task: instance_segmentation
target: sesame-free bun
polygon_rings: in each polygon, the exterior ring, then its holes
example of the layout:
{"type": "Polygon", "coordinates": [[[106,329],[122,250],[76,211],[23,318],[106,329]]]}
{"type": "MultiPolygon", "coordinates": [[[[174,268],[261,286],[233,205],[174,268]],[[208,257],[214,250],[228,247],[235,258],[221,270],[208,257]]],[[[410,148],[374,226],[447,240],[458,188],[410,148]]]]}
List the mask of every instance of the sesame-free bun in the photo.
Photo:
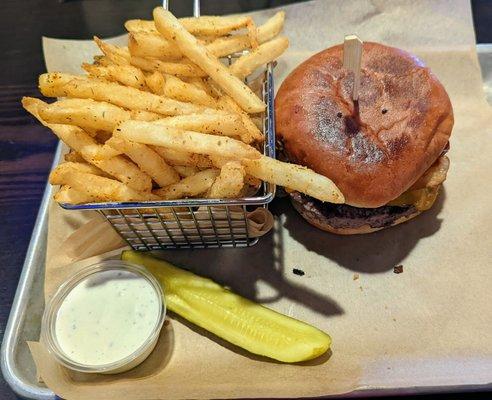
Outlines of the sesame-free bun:
{"type": "Polygon", "coordinates": [[[402,50],[367,41],[363,46],[361,84],[357,111],[351,98],[353,75],[342,67],[343,45],[331,47],[311,57],[296,68],[283,82],[276,97],[275,105],[277,134],[283,145],[283,150],[290,162],[306,166],[334,181],[344,195],[348,205],[371,208],[383,206],[407,190],[437,159],[447,144],[453,125],[453,111],[448,95],[439,81],[418,58],[402,50]]]}

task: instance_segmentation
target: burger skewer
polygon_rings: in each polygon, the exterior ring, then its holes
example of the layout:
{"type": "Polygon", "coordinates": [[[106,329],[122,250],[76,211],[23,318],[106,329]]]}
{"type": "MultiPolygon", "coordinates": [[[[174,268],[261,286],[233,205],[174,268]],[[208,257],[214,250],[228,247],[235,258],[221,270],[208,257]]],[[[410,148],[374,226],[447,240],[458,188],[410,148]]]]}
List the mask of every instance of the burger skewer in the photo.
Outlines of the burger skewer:
{"type": "MultiPolygon", "coordinates": [[[[343,51],[343,67],[348,70],[353,72],[354,76],[352,92],[352,98],[354,103],[358,102],[360,84],[361,66],[363,43],[358,36],[354,35],[347,35],[344,40],[343,51]]],[[[354,104],[357,108],[358,104],[354,104]]]]}

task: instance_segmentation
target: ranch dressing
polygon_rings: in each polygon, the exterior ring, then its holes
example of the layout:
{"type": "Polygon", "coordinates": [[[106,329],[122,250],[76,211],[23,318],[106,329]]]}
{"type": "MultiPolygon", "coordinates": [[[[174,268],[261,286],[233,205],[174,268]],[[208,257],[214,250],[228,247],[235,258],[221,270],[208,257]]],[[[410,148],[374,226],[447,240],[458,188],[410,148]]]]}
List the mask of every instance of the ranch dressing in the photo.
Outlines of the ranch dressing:
{"type": "Polygon", "coordinates": [[[77,284],[64,298],[57,312],[54,330],[57,343],[66,357],[79,364],[97,366],[110,364],[128,357],[143,346],[155,330],[160,318],[161,299],[156,290],[148,280],[136,273],[129,271],[115,269],[98,272],[88,276],[77,284]]]}

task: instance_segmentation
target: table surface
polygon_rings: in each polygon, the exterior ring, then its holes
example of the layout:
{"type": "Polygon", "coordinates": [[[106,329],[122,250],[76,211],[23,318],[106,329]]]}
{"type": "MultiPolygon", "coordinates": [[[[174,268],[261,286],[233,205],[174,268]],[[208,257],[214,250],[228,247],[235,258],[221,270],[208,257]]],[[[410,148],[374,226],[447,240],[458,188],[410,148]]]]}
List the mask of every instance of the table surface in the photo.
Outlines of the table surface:
{"type": "MultiPolygon", "coordinates": [[[[41,36],[78,39],[89,39],[95,34],[104,37],[123,33],[123,22],[130,18],[149,18],[151,11],[160,2],[145,0],[70,0],[66,1],[50,0],[3,0],[0,15],[0,103],[0,220],[5,222],[0,226],[0,337],[2,337],[37,213],[56,145],[55,137],[33,120],[20,106],[21,96],[39,96],[36,85],[38,75],[45,71],[41,47],[41,36]]],[[[247,11],[278,6],[295,2],[297,0],[203,0],[202,14],[222,14],[247,11]]],[[[476,0],[472,2],[478,43],[492,43],[492,0],[476,0]]],[[[191,15],[192,0],[171,0],[171,9],[178,16],[191,15]]],[[[435,395],[431,398],[444,399],[451,398],[470,399],[491,397],[485,394],[435,395]]],[[[0,400],[17,398],[0,376],[0,400]]],[[[430,398],[425,396],[418,399],[430,398]]]]}

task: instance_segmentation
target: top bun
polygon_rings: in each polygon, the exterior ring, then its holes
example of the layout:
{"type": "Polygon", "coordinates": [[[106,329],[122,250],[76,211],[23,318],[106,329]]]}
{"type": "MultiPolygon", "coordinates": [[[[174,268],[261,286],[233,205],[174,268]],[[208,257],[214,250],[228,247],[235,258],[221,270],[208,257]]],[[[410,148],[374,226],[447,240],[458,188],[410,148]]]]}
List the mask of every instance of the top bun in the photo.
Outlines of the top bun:
{"type": "Polygon", "coordinates": [[[348,204],[358,207],[379,207],[396,198],[411,186],[437,159],[447,144],[454,123],[452,107],[448,96],[442,85],[417,57],[399,49],[367,41],[363,46],[361,82],[358,105],[359,111],[358,118],[351,96],[353,74],[342,67],[343,45],[336,45],[313,56],[300,65],[285,79],[278,92],[275,103],[277,135],[283,143],[285,153],[291,162],[304,165],[333,180],[343,193],[348,204]]]}

